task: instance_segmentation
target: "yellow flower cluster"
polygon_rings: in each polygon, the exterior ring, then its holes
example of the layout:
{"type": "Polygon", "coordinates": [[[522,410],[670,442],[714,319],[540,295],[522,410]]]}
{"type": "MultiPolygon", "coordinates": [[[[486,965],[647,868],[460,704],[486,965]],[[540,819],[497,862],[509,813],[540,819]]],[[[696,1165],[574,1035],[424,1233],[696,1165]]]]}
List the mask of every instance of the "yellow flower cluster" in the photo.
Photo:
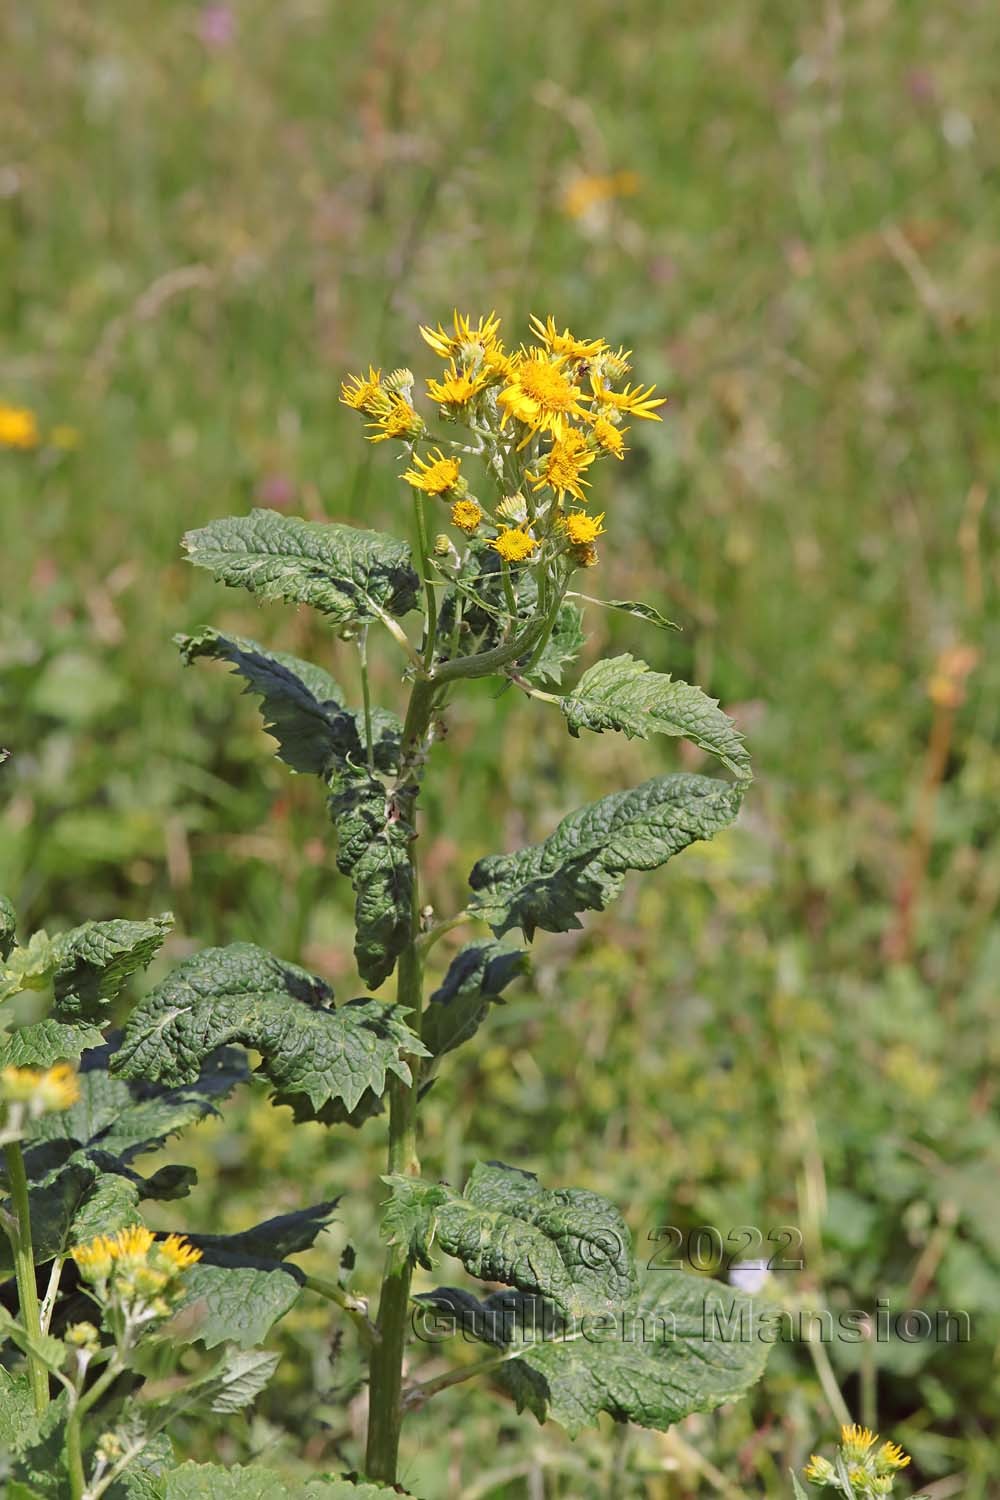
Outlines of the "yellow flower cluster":
{"type": "Polygon", "coordinates": [[[565,557],[571,566],[593,566],[604,515],[592,518],[574,507],[587,505],[591,466],[602,457],[624,458],[628,418],[656,420],[664,400],[650,387],[628,384],[630,350],[614,350],[602,339],[581,339],[551,317],[530,319],[532,343],[508,352],[501,338],[501,322],[494,312],[477,320],[456,311],[450,328],[421,326],[420,335],[445,365],[441,376],[429,379],[425,388],[441,422],[466,427],[474,439],[470,444],[435,436],[436,446],[418,455],[417,444],[427,439],[428,427],[412,402],[413,375],[406,369],[385,377],[374,366],[342,382],[341,402],[369,418],[369,441],[403,441],[411,459],[402,477],[418,492],[448,502],[452,524],[469,538],[479,537],[509,565],[565,557]],[[501,494],[491,506],[470,493],[460,454],[480,456],[501,494]]]}
{"type": "Polygon", "coordinates": [[[79,1088],[75,1071],[70,1065],[62,1063],[45,1070],[9,1066],[0,1070],[0,1104],[19,1106],[28,1117],[33,1119],[47,1113],[63,1111],[71,1107],[79,1098],[79,1088]]]}
{"type": "Polygon", "coordinates": [[[152,1231],[140,1225],[132,1225],[111,1236],[101,1235],[73,1249],[71,1253],[83,1279],[94,1285],[96,1294],[102,1300],[115,1294],[124,1306],[145,1310],[147,1317],[166,1317],[180,1290],[179,1277],[202,1258],[202,1252],[180,1236],[172,1234],[158,1241],[152,1231]]]}
{"type": "Polygon", "coordinates": [[[40,436],[37,421],[34,413],[27,408],[0,403],[0,446],[24,450],[29,450],[39,446],[40,436]]]}
{"type": "MultiPolygon", "coordinates": [[[[911,1463],[911,1459],[898,1444],[887,1440],[876,1450],[878,1436],[868,1428],[855,1425],[841,1427],[840,1454],[852,1487],[857,1495],[878,1497],[891,1494],[896,1474],[911,1463]]],[[[806,1479],[818,1487],[842,1488],[836,1466],[829,1459],[813,1454],[803,1472],[806,1479]]]]}

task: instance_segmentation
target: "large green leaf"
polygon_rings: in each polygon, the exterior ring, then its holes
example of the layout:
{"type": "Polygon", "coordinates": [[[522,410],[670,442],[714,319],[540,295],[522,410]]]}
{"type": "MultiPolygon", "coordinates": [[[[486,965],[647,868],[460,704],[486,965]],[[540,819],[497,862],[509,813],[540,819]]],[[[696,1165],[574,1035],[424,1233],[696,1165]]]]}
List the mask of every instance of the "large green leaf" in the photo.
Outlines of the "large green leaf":
{"type": "Polygon", "coordinates": [[[332,1216],[336,1200],[259,1224],[250,1230],[231,1236],[191,1235],[190,1240],[203,1251],[203,1259],[184,1273],[184,1300],[174,1317],[185,1338],[201,1340],[209,1348],[232,1342],[247,1350],[261,1343],[273,1325],[297,1302],[306,1278],[297,1266],[287,1264],[284,1257],[307,1250],[332,1216]]]}
{"type": "Polygon", "coordinates": [[[398,1500],[399,1491],[362,1480],[316,1478],[300,1481],[289,1479],[276,1471],[258,1466],[227,1469],[218,1466],[187,1463],[167,1474],[162,1500],[398,1500]]]}
{"type": "Polygon", "coordinates": [[[499,1163],[477,1164],[462,1195],[443,1185],[400,1176],[388,1178],[393,1194],[383,1216],[383,1229],[391,1243],[403,1244],[414,1258],[429,1268],[431,1247],[436,1243],[480,1279],[501,1282],[527,1293],[544,1296],[569,1317],[612,1310],[635,1295],[636,1279],[629,1232],[616,1208],[595,1193],[574,1189],[544,1190],[534,1176],[499,1163]]]}
{"type": "MultiPolygon", "coordinates": [[[[35,1262],[43,1265],[65,1252],[71,1242],[74,1222],[92,1191],[99,1175],[98,1167],[88,1161],[70,1161],[52,1172],[41,1182],[31,1187],[29,1193],[29,1205],[35,1262]]],[[[0,1274],[8,1274],[13,1268],[13,1260],[7,1235],[0,1235],[0,1274]]],[[[4,1204],[5,1211],[10,1211],[10,1204],[4,1204]]]]}
{"type": "Polygon", "coordinates": [[[611,729],[623,732],[628,737],[648,737],[652,731],[686,738],[713,755],[743,780],[750,777],[750,757],[734,724],[700,688],[651,670],[646,664],[627,654],[597,662],[585,673],[574,689],[559,701],[571,734],[577,736],[584,727],[598,733],[611,729]]]}
{"type": "MultiPolygon", "coordinates": [[[[175,640],[188,664],[201,657],[228,661],[247,682],[246,692],[260,696],[265,729],[278,741],[278,756],[295,771],[327,776],[335,765],[347,762],[362,763],[366,757],[363,714],[343,708],[343,693],[337,683],[321,668],[289,654],[269,650],[254,641],[206,629],[195,636],[176,635],[175,640]]],[[[386,772],[395,769],[402,725],[396,716],[387,711],[375,709],[372,716],[373,747],[376,767],[386,772]]]]}
{"type": "Polygon", "coordinates": [[[241,943],[207,950],[185,961],[144,999],[128,1019],[120,1049],[112,1059],[112,1071],[125,1078],[149,1080],[179,1087],[196,1081],[205,1059],[221,1045],[235,1042],[262,1053],[258,1071],[270,1081],[278,1102],[291,1104],[300,1118],[314,1118],[332,1104],[353,1112],[366,1095],[382,1096],[388,1071],[409,1083],[411,1076],[404,1054],[424,1055],[424,1048],[403,1022],[399,1008],[364,998],[333,1008],[331,991],[321,980],[251,944],[241,943]]]}
{"type": "Polygon", "coordinates": [[[11,1065],[48,1068],[59,1061],[76,1061],[85,1050],[100,1046],[103,1040],[102,1029],[90,1023],[72,1023],[48,1019],[19,1028],[9,1035],[0,1046],[0,1067],[11,1065]]]}
{"type": "Polygon", "coordinates": [[[762,1375],[768,1352],[767,1343],[740,1334],[739,1315],[750,1299],[718,1283],[681,1271],[661,1271],[632,1308],[621,1310],[618,1315],[581,1324],[565,1340],[540,1338],[518,1359],[501,1368],[501,1378],[521,1408],[528,1407],[541,1422],[552,1417],[572,1434],[596,1422],[603,1411],[616,1419],[663,1430],[694,1412],[705,1412],[742,1395],[762,1375]]]}
{"type": "Polygon", "coordinates": [[[329,806],[338,841],[337,866],[350,879],[355,893],[355,957],[361,978],[374,990],[388,978],[411,933],[413,872],[409,847],[414,836],[413,827],[377,777],[335,778],[329,806]]]}
{"type": "Polygon", "coordinates": [[[492,1004],[498,1002],[505,987],[527,970],[528,956],[525,950],[507,947],[497,942],[467,945],[455,955],[440,987],[432,992],[422,1019],[422,1038],[433,1057],[438,1057],[462,1044],[475,1034],[492,1004]]]}
{"type": "Polygon", "coordinates": [[[211,571],[218,580],[230,586],[240,586],[267,599],[281,599],[313,606],[341,626],[373,618],[379,610],[401,617],[415,606],[420,581],[412,565],[410,546],[388,535],[337,524],[318,524],[260,509],[245,516],[222,518],[186,535],[183,542],[192,562],[211,571]]]}
{"type": "Polygon", "coordinates": [[[79,927],[58,935],[52,940],[53,956],[52,978],[56,1019],[73,1021],[100,1021],[130,975],[148,965],[174,924],[172,914],[165,913],[146,921],[126,921],[88,922],[79,927]]]}
{"type": "Polygon", "coordinates": [[[699,776],[679,774],[655,778],[631,790],[613,793],[567,816],[545,841],[512,854],[482,858],[471,871],[470,884],[475,894],[469,908],[488,922],[498,936],[518,924],[530,941],[537,926],[556,933],[581,927],[577,914],[586,910],[602,910],[620,893],[627,871],[655,869],[696,840],[709,838],[736,818],[742,796],[741,786],[699,776]]]}

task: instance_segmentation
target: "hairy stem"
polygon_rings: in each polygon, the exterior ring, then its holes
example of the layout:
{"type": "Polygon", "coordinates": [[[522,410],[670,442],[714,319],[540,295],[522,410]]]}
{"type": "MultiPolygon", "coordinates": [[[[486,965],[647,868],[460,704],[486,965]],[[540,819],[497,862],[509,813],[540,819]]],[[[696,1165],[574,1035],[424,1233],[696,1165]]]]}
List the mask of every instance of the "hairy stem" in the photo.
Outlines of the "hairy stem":
{"type": "MultiPolygon", "coordinates": [[[[32,1244],[28,1188],[20,1142],[14,1141],[5,1145],[4,1152],[15,1221],[7,1225],[12,1247],[21,1321],[30,1338],[37,1342],[42,1332],[32,1244]]],[[[45,1412],[49,1399],[49,1381],[44,1363],[29,1349],[27,1356],[30,1382],[36,1409],[39,1415],[45,1412]]]]}
{"type": "MultiPolygon", "coordinates": [[[[381,1288],[375,1338],[370,1357],[370,1398],[366,1464],[367,1477],[390,1483],[396,1482],[402,1411],[402,1369],[408,1324],[411,1264],[407,1250],[395,1245],[388,1250],[381,1288]]],[[[420,1081],[419,1058],[409,1058],[412,1080],[409,1086],[393,1076],[389,1088],[390,1105],[388,1167],[389,1174],[419,1175],[417,1112],[420,1081]]],[[[410,800],[413,820],[427,738],[438,692],[436,683],[418,678],[412,689],[402,738],[399,796],[410,800]]],[[[408,1023],[418,1036],[421,1028],[423,957],[420,945],[420,899],[416,849],[411,843],[412,887],[410,936],[398,963],[397,1002],[409,1010],[408,1023]]]]}

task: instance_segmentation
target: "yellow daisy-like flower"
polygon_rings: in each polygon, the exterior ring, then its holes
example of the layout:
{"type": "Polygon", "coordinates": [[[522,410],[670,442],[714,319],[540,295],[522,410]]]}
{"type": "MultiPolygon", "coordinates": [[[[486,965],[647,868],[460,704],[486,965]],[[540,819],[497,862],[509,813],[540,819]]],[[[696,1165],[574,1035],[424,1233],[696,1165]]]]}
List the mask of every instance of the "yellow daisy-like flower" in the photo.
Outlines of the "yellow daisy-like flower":
{"type": "Polygon", "coordinates": [[[585,500],[584,487],[589,482],[582,478],[584,471],[595,461],[596,455],[588,446],[581,433],[576,428],[567,428],[564,438],[555,442],[544,459],[541,472],[530,481],[536,490],[546,486],[554,490],[560,499],[568,492],[578,500],[585,500]]]}
{"type": "Polygon", "coordinates": [[[632,369],[630,362],[632,350],[624,350],[624,346],[619,346],[618,351],[609,351],[602,357],[600,364],[604,377],[612,382],[620,380],[632,369]]]}
{"type": "Polygon", "coordinates": [[[370,365],[368,376],[350,375],[341,385],[341,402],[352,409],[365,412],[370,415],[375,415],[383,411],[388,407],[390,399],[382,384],[381,372],[370,365]]]}
{"type": "Polygon", "coordinates": [[[497,537],[490,544],[505,562],[522,562],[529,557],[537,550],[539,543],[523,526],[514,528],[503,528],[497,537]]]}
{"type": "Polygon", "coordinates": [[[542,342],[549,353],[575,359],[589,359],[606,350],[607,346],[604,340],[581,340],[575,337],[567,327],[560,335],[553,316],[549,315],[544,323],[538,317],[532,316],[529,321],[533,333],[542,342]]]}
{"type": "Polygon", "coordinates": [[[459,499],[453,504],[451,510],[451,523],[468,535],[474,534],[483,518],[484,511],[475,500],[467,499],[459,499]]]}
{"type": "Polygon", "coordinates": [[[113,1255],[115,1260],[135,1265],[144,1261],[154,1242],[154,1233],[141,1225],[133,1225],[119,1231],[112,1241],[114,1248],[113,1255]]]}
{"type": "Polygon", "coordinates": [[[529,430],[519,447],[525,446],[533,432],[548,431],[558,440],[564,436],[572,417],[582,416],[581,391],[566,375],[563,370],[564,358],[549,359],[540,351],[533,350],[517,362],[511,383],[499,394],[498,402],[504,413],[502,426],[510,418],[517,420],[529,430]]]}
{"type": "Polygon", "coordinates": [[[568,515],[562,519],[560,526],[572,546],[590,546],[600,536],[606,533],[602,525],[604,513],[594,517],[581,512],[576,512],[568,515]]]}
{"type": "Polygon", "coordinates": [[[427,383],[427,395],[440,406],[464,406],[473,400],[485,386],[486,382],[482,375],[459,370],[452,362],[447,371],[443,380],[430,379],[427,383]]]}
{"type": "Polygon", "coordinates": [[[75,1071],[70,1065],[62,1063],[46,1070],[9,1066],[0,1071],[0,1099],[13,1103],[29,1104],[29,1113],[41,1114],[67,1110],[79,1099],[79,1088],[75,1071]]]}
{"type": "Polygon", "coordinates": [[[875,1461],[877,1472],[884,1475],[907,1467],[911,1462],[911,1457],[896,1443],[887,1440],[882,1446],[877,1453],[875,1461]]]}
{"type": "Polygon", "coordinates": [[[440,324],[436,330],[422,324],[418,329],[426,343],[443,359],[476,357],[497,344],[501,323],[493,311],[485,318],[480,318],[477,325],[473,327],[469,316],[457,314],[457,309],[453,315],[453,331],[449,334],[440,324]]]}
{"type": "Polygon", "coordinates": [[[175,1234],[171,1234],[157,1245],[157,1253],[176,1274],[201,1261],[203,1252],[191,1244],[186,1239],[175,1234]]]}
{"type": "Polygon", "coordinates": [[[423,420],[402,396],[390,400],[388,406],[369,426],[377,430],[373,434],[369,434],[369,441],[376,443],[393,439],[413,441],[421,435],[424,429],[423,420]]]}
{"type": "Polygon", "coordinates": [[[40,439],[37,421],[34,413],[29,408],[12,406],[0,402],[0,446],[24,450],[29,450],[37,447],[40,439]]]}
{"type": "Polygon", "coordinates": [[[413,467],[405,472],[402,477],[413,487],[419,489],[432,496],[446,496],[458,486],[461,480],[461,464],[459,459],[444,456],[439,448],[431,451],[428,460],[414,455],[413,467]]]}
{"type": "Polygon", "coordinates": [[[594,439],[602,450],[620,460],[624,457],[625,448],[623,430],[615,425],[608,417],[599,414],[591,419],[593,435],[594,439]]]}
{"type": "Polygon", "coordinates": [[[655,387],[651,385],[645,390],[639,386],[627,386],[620,392],[615,392],[605,385],[598,375],[591,380],[594,398],[600,405],[629,413],[633,416],[649,420],[663,420],[656,414],[656,409],[666,403],[666,398],[653,399],[655,387]]]}
{"type": "Polygon", "coordinates": [[[851,1461],[863,1459],[869,1450],[877,1440],[877,1435],[868,1428],[853,1424],[849,1426],[842,1426],[840,1435],[841,1443],[846,1458],[851,1461]]]}

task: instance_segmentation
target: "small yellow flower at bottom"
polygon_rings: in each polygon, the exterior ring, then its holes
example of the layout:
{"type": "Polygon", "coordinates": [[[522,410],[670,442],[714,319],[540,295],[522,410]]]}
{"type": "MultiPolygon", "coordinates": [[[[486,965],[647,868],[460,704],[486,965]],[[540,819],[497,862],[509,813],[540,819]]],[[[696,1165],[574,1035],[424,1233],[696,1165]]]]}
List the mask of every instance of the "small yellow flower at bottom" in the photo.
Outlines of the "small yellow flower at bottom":
{"type": "Polygon", "coordinates": [[[503,528],[490,545],[505,562],[520,562],[525,560],[537,550],[539,543],[523,526],[514,528],[503,528]]]}
{"type": "Polygon", "coordinates": [[[444,456],[439,448],[431,451],[427,460],[414,455],[413,467],[404,472],[402,477],[413,487],[433,496],[447,496],[459,486],[461,479],[461,464],[459,459],[444,456]]]}
{"type": "Polygon", "coordinates": [[[453,504],[451,510],[451,523],[467,535],[473,535],[478,528],[483,518],[483,512],[477,501],[470,499],[460,499],[453,504]]]}
{"type": "Polygon", "coordinates": [[[600,536],[606,533],[602,525],[604,513],[593,517],[581,512],[568,514],[560,523],[563,531],[570,544],[577,547],[590,545],[600,536]]]}
{"type": "Polygon", "coordinates": [[[12,406],[0,402],[0,446],[24,450],[29,450],[39,446],[39,430],[35,415],[29,408],[12,406]]]}
{"type": "Polygon", "coordinates": [[[45,1070],[9,1066],[0,1071],[0,1101],[29,1104],[29,1112],[40,1114],[67,1110],[80,1098],[76,1073],[70,1065],[64,1063],[45,1070]]]}
{"type": "Polygon", "coordinates": [[[815,1454],[810,1457],[809,1462],[803,1471],[804,1477],[812,1483],[822,1486],[831,1482],[835,1476],[835,1470],[833,1464],[828,1460],[815,1454]]]}

